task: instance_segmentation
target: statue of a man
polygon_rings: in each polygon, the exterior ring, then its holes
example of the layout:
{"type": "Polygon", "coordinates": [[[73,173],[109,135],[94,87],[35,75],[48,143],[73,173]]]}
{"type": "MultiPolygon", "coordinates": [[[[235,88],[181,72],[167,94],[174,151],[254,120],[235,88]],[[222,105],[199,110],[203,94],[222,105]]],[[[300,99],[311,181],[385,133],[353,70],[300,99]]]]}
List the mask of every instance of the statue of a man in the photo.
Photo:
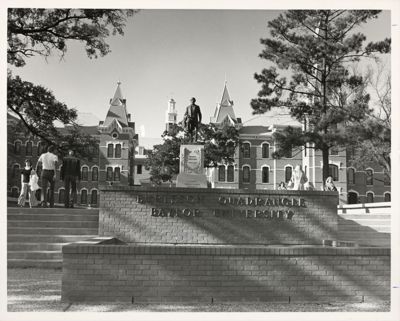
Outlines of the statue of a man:
{"type": "Polygon", "coordinates": [[[196,100],[193,96],[190,101],[191,101],[191,105],[187,106],[183,121],[184,127],[189,136],[191,141],[193,142],[193,137],[195,142],[196,140],[197,142],[197,132],[199,124],[201,123],[202,117],[201,111],[199,106],[195,104],[196,100]],[[195,136],[193,135],[195,130],[195,136]]]}

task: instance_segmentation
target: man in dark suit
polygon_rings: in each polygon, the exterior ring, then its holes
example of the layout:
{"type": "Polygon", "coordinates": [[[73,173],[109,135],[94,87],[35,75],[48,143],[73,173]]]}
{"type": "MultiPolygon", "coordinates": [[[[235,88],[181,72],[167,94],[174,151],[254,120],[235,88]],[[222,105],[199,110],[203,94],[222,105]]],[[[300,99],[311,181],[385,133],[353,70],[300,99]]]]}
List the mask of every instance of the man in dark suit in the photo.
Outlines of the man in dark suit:
{"type": "Polygon", "coordinates": [[[81,177],[81,173],[80,160],[74,156],[74,151],[69,149],[69,155],[63,159],[63,163],[60,174],[60,178],[64,181],[65,189],[65,208],[73,208],[76,201],[77,195],[77,180],[80,181],[81,177]]]}
{"type": "Polygon", "coordinates": [[[183,121],[185,129],[189,135],[190,139],[190,141],[193,141],[193,132],[196,131],[195,136],[195,141],[197,141],[197,134],[198,126],[201,122],[202,118],[202,115],[199,106],[195,104],[196,100],[193,96],[191,99],[191,105],[188,106],[184,115],[184,119],[183,121]]]}

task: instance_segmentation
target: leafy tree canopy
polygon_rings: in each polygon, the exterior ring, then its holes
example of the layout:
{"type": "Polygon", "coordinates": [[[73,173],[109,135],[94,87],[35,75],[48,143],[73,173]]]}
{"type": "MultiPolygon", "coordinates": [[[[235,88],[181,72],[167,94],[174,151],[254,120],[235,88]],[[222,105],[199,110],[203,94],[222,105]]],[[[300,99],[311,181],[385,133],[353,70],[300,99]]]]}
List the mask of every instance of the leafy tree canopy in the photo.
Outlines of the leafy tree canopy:
{"type": "Polygon", "coordinates": [[[18,67],[25,66],[27,58],[37,55],[48,57],[55,51],[63,57],[67,50],[67,40],[76,40],[84,43],[86,54],[91,58],[105,55],[111,51],[105,40],[111,34],[115,35],[118,34],[123,35],[123,29],[125,26],[126,18],[131,16],[137,11],[133,10],[87,9],[40,9],[18,8],[10,8],[8,11],[8,42],[7,55],[8,63],[18,67]]]}
{"type": "MultiPolygon", "coordinates": [[[[149,152],[148,157],[145,164],[146,168],[150,170],[151,181],[157,184],[167,181],[171,181],[179,172],[179,160],[180,146],[183,144],[190,144],[189,138],[185,135],[183,127],[180,125],[173,125],[168,132],[164,132],[162,136],[163,140],[163,144],[155,145],[152,151],[149,152]]],[[[211,124],[199,124],[198,142],[204,145],[205,154],[204,167],[216,167],[220,162],[233,163],[235,151],[239,143],[239,135],[238,130],[230,126],[225,126],[221,128],[215,126],[211,124]]]]}
{"type": "Polygon", "coordinates": [[[354,139],[344,127],[361,122],[372,112],[369,106],[370,97],[365,88],[365,79],[351,72],[349,66],[365,57],[372,57],[376,53],[390,53],[390,38],[378,42],[365,44],[366,36],[356,30],[360,25],[377,17],[380,11],[366,10],[289,10],[268,23],[272,37],[260,40],[265,47],[259,56],[269,62],[270,67],[263,70],[254,77],[261,86],[257,99],[250,101],[254,114],[261,114],[275,107],[288,107],[292,116],[305,125],[305,130],[296,130],[292,128],[276,133],[275,137],[282,150],[277,153],[278,157],[287,153],[288,148],[305,145],[323,151],[323,176],[324,182],[329,173],[329,149],[334,146],[345,146],[350,141],[354,139]]]}

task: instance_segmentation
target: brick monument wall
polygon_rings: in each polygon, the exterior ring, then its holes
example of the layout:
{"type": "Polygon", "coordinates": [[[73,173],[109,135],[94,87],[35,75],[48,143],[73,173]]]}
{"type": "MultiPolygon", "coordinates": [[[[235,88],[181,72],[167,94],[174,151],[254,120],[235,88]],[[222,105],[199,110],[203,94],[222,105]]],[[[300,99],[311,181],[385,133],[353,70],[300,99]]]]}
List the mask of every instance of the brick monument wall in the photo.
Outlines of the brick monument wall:
{"type": "Polygon", "coordinates": [[[302,302],[306,301],[319,302],[373,302],[390,299],[390,248],[339,248],[308,246],[292,247],[267,246],[209,245],[104,245],[91,243],[71,244],[63,247],[63,265],[62,298],[63,302],[88,302],[175,303],[183,302],[204,303],[215,303],[240,301],[251,302],[302,302]]]}
{"type": "Polygon", "coordinates": [[[334,192],[306,191],[277,191],[273,190],[250,192],[243,190],[174,188],[152,188],[116,186],[100,186],[99,236],[112,236],[129,243],[232,244],[321,244],[323,239],[336,239],[338,217],[337,212],[338,194],[334,192]]]}

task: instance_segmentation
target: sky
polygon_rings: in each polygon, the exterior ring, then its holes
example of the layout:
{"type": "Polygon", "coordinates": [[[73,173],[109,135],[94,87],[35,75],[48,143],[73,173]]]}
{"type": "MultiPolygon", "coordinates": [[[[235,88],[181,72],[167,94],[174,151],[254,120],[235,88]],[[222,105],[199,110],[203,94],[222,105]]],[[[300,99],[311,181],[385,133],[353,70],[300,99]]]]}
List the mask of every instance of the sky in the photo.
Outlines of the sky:
{"type": "MultiPolygon", "coordinates": [[[[127,108],[140,135],[140,144],[148,146],[159,141],[165,126],[165,114],[170,97],[175,100],[178,113],[178,121],[182,120],[184,111],[191,97],[195,97],[202,110],[203,122],[208,122],[222,96],[225,80],[237,115],[245,121],[253,118],[250,100],[256,97],[260,88],[253,76],[267,66],[267,62],[257,56],[263,49],[259,39],[269,37],[267,23],[278,15],[281,11],[265,10],[166,10],[142,10],[127,21],[124,36],[111,36],[107,41],[110,45],[112,52],[105,56],[94,59],[88,59],[81,43],[68,42],[68,51],[62,60],[56,55],[45,59],[39,56],[28,59],[26,66],[19,68],[12,67],[13,75],[20,75],[22,79],[41,85],[51,90],[57,99],[82,113],[81,120],[85,125],[97,125],[99,120],[104,120],[109,106],[109,101],[113,96],[119,80],[122,92],[127,100],[127,108]]],[[[381,40],[390,36],[390,11],[384,11],[377,19],[365,24],[361,30],[367,37],[367,42],[381,40]]]]}

